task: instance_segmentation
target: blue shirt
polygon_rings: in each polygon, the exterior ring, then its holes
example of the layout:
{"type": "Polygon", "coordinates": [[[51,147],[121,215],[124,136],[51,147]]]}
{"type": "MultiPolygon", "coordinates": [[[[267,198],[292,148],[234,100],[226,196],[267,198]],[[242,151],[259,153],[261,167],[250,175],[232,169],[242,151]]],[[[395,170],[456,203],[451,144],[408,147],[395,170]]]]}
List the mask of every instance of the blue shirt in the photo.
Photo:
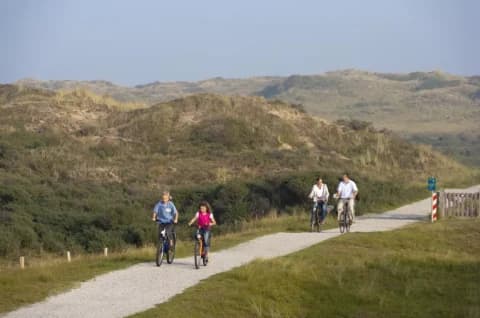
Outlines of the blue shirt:
{"type": "Polygon", "coordinates": [[[169,201],[165,203],[163,201],[159,201],[155,206],[153,210],[156,214],[156,218],[157,222],[162,223],[173,223],[175,215],[177,214],[177,210],[173,202],[169,201]]]}

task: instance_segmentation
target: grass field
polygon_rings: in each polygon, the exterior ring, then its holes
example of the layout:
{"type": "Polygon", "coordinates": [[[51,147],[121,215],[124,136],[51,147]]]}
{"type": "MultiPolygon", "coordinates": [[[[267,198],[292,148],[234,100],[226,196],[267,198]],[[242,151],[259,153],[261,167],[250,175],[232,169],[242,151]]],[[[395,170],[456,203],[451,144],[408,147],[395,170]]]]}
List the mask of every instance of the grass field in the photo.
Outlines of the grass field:
{"type": "MultiPolygon", "coordinates": [[[[137,249],[129,249],[122,253],[114,253],[106,258],[102,255],[84,255],[74,256],[71,263],[66,263],[66,258],[50,257],[27,259],[27,267],[23,270],[19,269],[17,263],[2,261],[0,265],[0,312],[6,312],[23,305],[29,304],[43,299],[48,296],[68,289],[81,282],[103,273],[124,268],[140,262],[154,261],[155,248],[151,246],[137,249]]],[[[266,218],[255,222],[241,223],[234,228],[218,229],[217,232],[226,231],[231,233],[221,234],[213,238],[212,251],[227,248],[262,235],[282,231],[303,231],[308,230],[308,219],[305,213],[294,216],[284,216],[276,218],[266,218]]],[[[176,257],[184,257],[192,255],[193,243],[189,241],[180,241],[177,246],[176,257]]]]}
{"type": "Polygon", "coordinates": [[[359,317],[480,317],[480,219],[446,220],[433,224],[421,223],[391,232],[375,233],[356,233],[348,234],[285,257],[269,260],[261,260],[225,273],[219,274],[191,288],[171,300],[134,317],[359,317]]]}

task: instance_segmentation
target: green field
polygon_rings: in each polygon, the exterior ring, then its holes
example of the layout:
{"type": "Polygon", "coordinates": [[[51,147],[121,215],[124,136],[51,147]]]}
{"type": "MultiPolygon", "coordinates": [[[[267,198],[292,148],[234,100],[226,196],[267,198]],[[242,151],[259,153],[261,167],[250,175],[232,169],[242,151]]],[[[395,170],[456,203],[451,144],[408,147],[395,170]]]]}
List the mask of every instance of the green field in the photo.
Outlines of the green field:
{"type": "Polygon", "coordinates": [[[350,317],[480,317],[480,219],[446,220],[435,224],[419,223],[397,231],[378,233],[353,233],[339,237],[287,256],[271,260],[260,260],[228,272],[216,275],[187,290],[169,301],[133,317],[350,317]]]}

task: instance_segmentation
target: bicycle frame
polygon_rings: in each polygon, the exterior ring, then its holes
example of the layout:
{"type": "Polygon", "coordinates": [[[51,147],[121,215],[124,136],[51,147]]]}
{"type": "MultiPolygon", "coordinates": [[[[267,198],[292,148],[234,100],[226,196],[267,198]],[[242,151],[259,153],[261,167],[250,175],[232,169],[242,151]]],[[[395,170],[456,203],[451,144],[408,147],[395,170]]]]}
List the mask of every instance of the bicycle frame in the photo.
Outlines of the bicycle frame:
{"type": "Polygon", "coordinates": [[[197,233],[197,239],[199,242],[199,252],[200,256],[204,256],[204,236],[201,232],[197,233]]]}

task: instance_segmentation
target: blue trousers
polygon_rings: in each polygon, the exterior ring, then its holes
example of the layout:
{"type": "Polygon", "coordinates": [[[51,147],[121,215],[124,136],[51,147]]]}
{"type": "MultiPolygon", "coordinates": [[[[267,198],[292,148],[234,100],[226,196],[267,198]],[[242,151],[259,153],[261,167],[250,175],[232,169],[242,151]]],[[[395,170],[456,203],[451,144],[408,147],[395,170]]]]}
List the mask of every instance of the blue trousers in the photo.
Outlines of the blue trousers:
{"type": "Polygon", "coordinates": [[[196,235],[201,234],[203,235],[204,239],[204,245],[207,252],[209,250],[211,234],[211,231],[207,229],[200,228],[198,229],[197,230],[196,235]]]}
{"type": "Polygon", "coordinates": [[[317,201],[316,203],[315,201],[311,212],[311,223],[312,225],[315,221],[315,214],[317,209],[320,209],[320,222],[324,220],[326,216],[327,212],[327,204],[323,201],[317,201]]]}

